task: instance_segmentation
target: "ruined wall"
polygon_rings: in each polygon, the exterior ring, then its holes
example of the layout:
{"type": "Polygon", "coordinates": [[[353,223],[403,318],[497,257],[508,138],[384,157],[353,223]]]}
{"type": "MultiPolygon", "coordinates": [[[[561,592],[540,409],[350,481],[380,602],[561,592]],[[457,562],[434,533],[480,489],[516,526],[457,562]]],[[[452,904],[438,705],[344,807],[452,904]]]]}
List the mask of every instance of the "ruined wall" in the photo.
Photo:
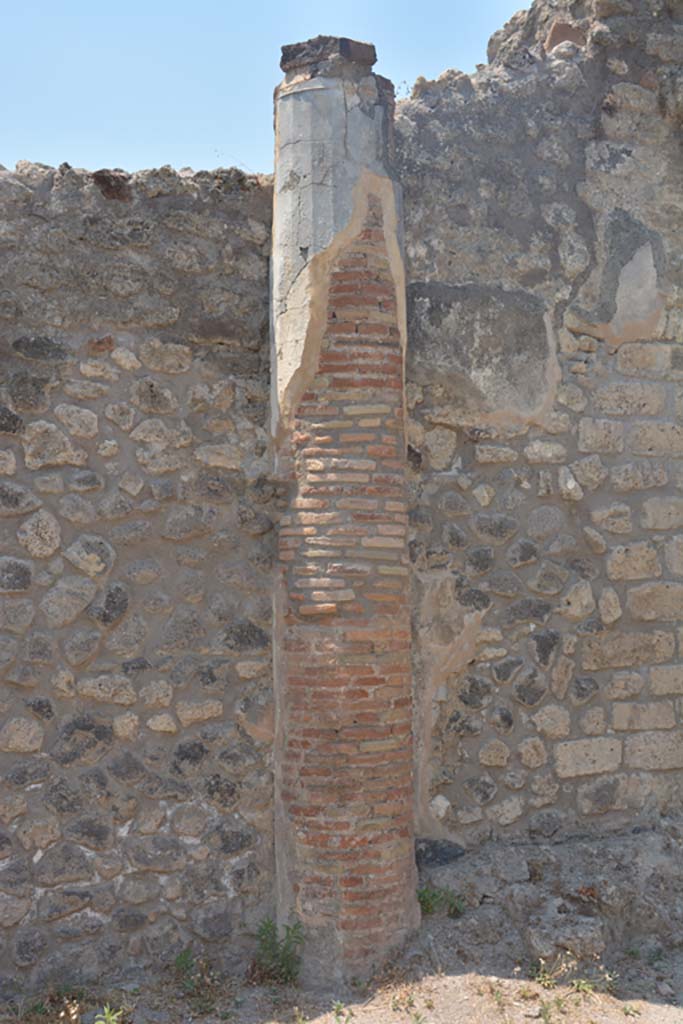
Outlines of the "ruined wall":
{"type": "Polygon", "coordinates": [[[679,632],[683,616],[683,459],[681,238],[683,231],[682,87],[683,11],[679,4],[650,0],[596,0],[592,2],[539,3],[514,18],[490,43],[491,65],[471,78],[452,70],[434,82],[418,81],[411,99],[399,107],[397,141],[405,199],[409,302],[408,393],[413,484],[414,645],[418,756],[418,833],[475,844],[492,833],[550,836],[641,821],[681,807],[683,683],[679,632]]]}
{"type": "Polygon", "coordinates": [[[16,173],[0,172],[0,667],[0,996],[43,986],[47,979],[92,980],[121,966],[140,971],[151,961],[166,963],[185,946],[206,944],[216,958],[238,957],[243,933],[272,906],[270,580],[278,489],[269,481],[267,453],[269,185],[234,171],[188,175],[164,169],[129,176],[20,165],[16,173]]]}
{"type": "MultiPolygon", "coordinates": [[[[491,836],[560,837],[651,821],[683,804],[683,349],[683,153],[683,12],[676,0],[542,0],[492,38],[490,67],[419,82],[396,116],[397,165],[404,191],[409,330],[405,326],[398,187],[387,157],[390,88],[370,73],[369,47],[337,39],[340,75],[334,119],[320,97],[329,36],[302,45],[308,71],[292,66],[291,94],[311,90],[320,138],[281,121],[281,141],[302,141],[303,165],[282,146],[273,264],[275,382],[269,409],[270,183],[235,172],[86,172],[26,165],[0,175],[0,995],[41,988],[49,978],[84,980],[167,961],[188,944],[241,964],[250,929],[267,913],[301,914],[319,960],[369,961],[415,924],[409,790],[414,786],[417,836],[477,846],[491,836]],[[415,777],[411,779],[405,518],[409,492],[415,777]],[[272,593],[276,599],[275,674],[271,667],[272,593]],[[280,520],[281,572],[275,571],[275,524],[280,520]],[[274,808],[281,856],[275,880],[274,808]],[[275,749],[273,689],[279,698],[275,749]],[[402,448],[407,410],[408,466],[402,448]]],[[[427,843],[431,858],[459,851],[427,843]]]]}

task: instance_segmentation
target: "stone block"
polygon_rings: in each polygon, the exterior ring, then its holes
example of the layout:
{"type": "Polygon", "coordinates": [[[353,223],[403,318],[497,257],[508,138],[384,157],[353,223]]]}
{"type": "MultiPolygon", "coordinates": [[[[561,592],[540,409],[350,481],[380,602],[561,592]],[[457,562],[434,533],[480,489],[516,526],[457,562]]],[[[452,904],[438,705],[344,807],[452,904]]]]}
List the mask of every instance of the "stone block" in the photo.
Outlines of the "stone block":
{"type": "Polygon", "coordinates": [[[604,385],[596,390],[593,397],[594,411],[612,416],[623,416],[642,415],[657,416],[663,411],[666,398],[666,391],[664,386],[660,384],[637,382],[620,382],[604,385]]]}
{"type": "Polygon", "coordinates": [[[683,739],[678,729],[666,732],[656,731],[639,733],[625,738],[625,763],[627,767],[644,770],[662,770],[683,769],[683,739]]]}
{"type": "Polygon", "coordinates": [[[652,543],[643,541],[625,545],[620,545],[610,550],[606,563],[608,577],[612,580],[638,580],[661,576],[661,567],[656,549],[652,543]]]}
{"type": "Polygon", "coordinates": [[[654,497],[646,500],[643,505],[642,524],[644,528],[654,530],[668,530],[683,527],[683,497],[673,496],[663,497],[654,497]]]}
{"type": "Polygon", "coordinates": [[[671,366],[671,346],[659,343],[636,342],[627,344],[621,346],[617,355],[617,370],[624,375],[659,379],[665,377],[671,366]]]}
{"type": "Polygon", "coordinates": [[[640,731],[675,728],[676,722],[676,717],[673,703],[669,701],[662,701],[651,703],[643,703],[623,702],[615,704],[612,710],[612,724],[614,729],[620,731],[640,731]]]}
{"type": "Polygon", "coordinates": [[[672,665],[653,666],[650,670],[650,690],[652,694],[657,696],[668,695],[683,695],[683,664],[674,664],[672,665]]]}
{"type": "Polygon", "coordinates": [[[652,422],[636,422],[629,430],[628,437],[629,448],[637,455],[668,456],[678,456],[683,455],[683,426],[674,423],[652,422]]]}
{"type": "Polygon", "coordinates": [[[683,620],[683,583],[663,582],[664,581],[644,584],[629,590],[627,598],[627,607],[633,618],[640,621],[674,621],[683,620]]]}
{"type": "Polygon", "coordinates": [[[664,556],[667,569],[674,575],[683,575],[683,535],[677,535],[668,540],[664,547],[664,556]]]}
{"type": "Polygon", "coordinates": [[[624,446],[624,428],[622,423],[614,420],[583,417],[579,422],[579,430],[578,449],[584,453],[618,453],[622,451],[624,446]]]}
{"type": "Polygon", "coordinates": [[[626,668],[639,665],[656,664],[669,661],[675,652],[675,638],[672,632],[659,631],[641,632],[630,631],[608,632],[588,637],[583,641],[582,668],[591,671],[613,668],[626,668]]]}
{"type": "Polygon", "coordinates": [[[561,778],[570,778],[613,771],[620,766],[622,757],[622,740],[610,737],[597,737],[587,739],[571,740],[557,744],[555,748],[555,762],[557,774],[561,778]]]}

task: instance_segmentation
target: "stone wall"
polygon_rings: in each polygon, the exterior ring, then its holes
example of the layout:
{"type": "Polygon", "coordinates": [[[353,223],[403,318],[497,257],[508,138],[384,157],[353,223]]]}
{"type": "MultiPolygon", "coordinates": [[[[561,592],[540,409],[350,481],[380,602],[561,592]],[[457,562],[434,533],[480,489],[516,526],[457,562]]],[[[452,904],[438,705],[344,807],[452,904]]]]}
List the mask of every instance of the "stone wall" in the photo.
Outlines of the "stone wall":
{"type": "Polygon", "coordinates": [[[418,759],[418,833],[473,845],[492,834],[553,836],[638,822],[681,807],[683,774],[681,628],[683,621],[683,404],[683,289],[680,242],[683,230],[683,163],[681,156],[683,13],[679,4],[648,0],[536,3],[491,39],[491,65],[472,77],[450,70],[435,82],[417,81],[411,100],[399,106],[397,141],[405,194],[409,302],[408,393],[413,490],[414,640],[418,759]]]}
{"type": "Polygon", "coordinates": [[[21,165],[16,173],[0,172],[2,291],[0,295],[0,811],[0,995],[42,986],[48,978],[93,980],[115,968],[142,969],[151,961],[166,963],[186,945],[207,943],[215,957],[237,957],[246,930],[272,906],[270,579],[278,488],[270,481],[265,427],[268,389],[268,283],[270,186],[235,172],[187,175],[166,169],[134,175],[21,165]]]}

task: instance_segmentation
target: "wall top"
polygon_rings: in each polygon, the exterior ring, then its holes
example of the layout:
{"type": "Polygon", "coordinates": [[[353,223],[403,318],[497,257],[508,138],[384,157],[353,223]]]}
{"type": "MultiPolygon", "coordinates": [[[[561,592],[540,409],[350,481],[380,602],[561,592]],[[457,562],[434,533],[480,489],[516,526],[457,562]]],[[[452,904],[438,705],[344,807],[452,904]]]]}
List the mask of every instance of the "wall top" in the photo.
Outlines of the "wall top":
{"type": "Polygon", "coordinates": [[[326,62],[343,61],[365,66],[368,70],[374,65],[377,59],[375,47],[371,44],[355,41],[348,38],[319,35],[313,39],[283,46],[280,67],[285,72],[326,62]]]}

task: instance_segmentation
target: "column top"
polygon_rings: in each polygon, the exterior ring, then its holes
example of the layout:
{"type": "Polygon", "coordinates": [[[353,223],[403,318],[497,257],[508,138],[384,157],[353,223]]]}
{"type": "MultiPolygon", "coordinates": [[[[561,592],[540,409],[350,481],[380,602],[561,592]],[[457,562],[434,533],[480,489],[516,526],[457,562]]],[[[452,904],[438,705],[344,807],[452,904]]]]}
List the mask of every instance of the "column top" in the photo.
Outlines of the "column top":
{"type": "Polygon", "coordinates": [[[281,68],[285,73],[300,68],[315,66],[325,62],[342,61],[363,66],[369,70],[377,60],[376,51],[373,44],[356,41],[345,37],[326,36],[320,35],[314,38],[301,42],[282,46],[281,68]]]}

